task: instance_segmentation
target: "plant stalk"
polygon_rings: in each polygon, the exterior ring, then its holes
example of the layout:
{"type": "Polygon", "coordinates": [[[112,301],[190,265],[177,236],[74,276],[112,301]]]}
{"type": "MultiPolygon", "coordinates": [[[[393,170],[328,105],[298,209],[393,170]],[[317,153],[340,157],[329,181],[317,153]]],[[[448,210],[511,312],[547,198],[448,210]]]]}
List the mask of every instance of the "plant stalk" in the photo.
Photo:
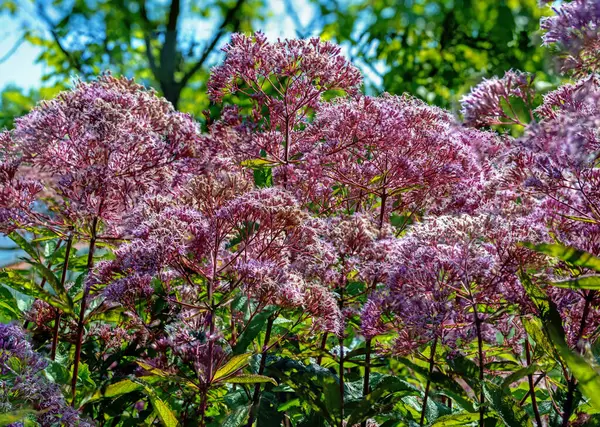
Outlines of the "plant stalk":
{"type": "MultiPolygon", "coordinates": [[[[528,374],[528,381],[530,390],[531,400],[533,410],[537,425],[540,427],[543,427],[542,421],[540,415],[535,392],[535,386],[533,378],[533,374],[528,374]]],[[[531,366],[532,361],[531,354],[531,347],[527,337],[525,343],[525,348],[527,365],[531,366]]]]}
{"type": "MultiPolygon", "coordinates": [[[[55,314],[55,322],[53,330],[53,337],[51,351],[51,360],[55,360],[58,342],[61,314],[60,310],[56,307],[55,314]]],[[[69,234],[65,250],[65,258],[63,264],[61,278],[61,286],[64,290],[64,287],[68,270],[69,258],[72,245],[72,241],[73,237],[72,234],[69,234]]]]}
{"type": "MultiPolygon", "coordinates": [[[[80,313],[77,328],[77,334],[73,370],[73,375],[71,384],[72,396],[71,406],[75,407],[76,399],[76,391],[81,352],[83,341],[85,318],[85,311],[87,307],[87,299],[89,291],[85,285],[81,302],[80,313]]],[[[91,232],[87,263],[87,270],[89,274],[93,267],[94,263],[93,255],[94,256],[97,234],[98,217],[94,217],[92,221],[91,232]]]]}
{"type": "MultiPolygon", "coordinates": [[[[263,350],[261,354],[261,361],[259,367],[258,374],[263,375],[266,367],[266,363],[267,351],[269,347],[269,342],[271,335],[272,329],[276,316],[277,315],[273,315],[268,318],[264,341],[263,346],[263,350]]],[[[252,406],[250,412],[249,419],[245,427],[252,427],[257,417],[260,401],[260,382],[255,385],[252,401],[252,406]]]]}
{"type": "Polygon", "coordinates": [[[217,270],[218,245],[218,238],[215,236],[214,247],[214,251],[212,259],[212,265],[211,276],[207,283],[207,299],[210,309],[208,350],[209,356],[207,379],[203,392],[202,401],[200,409],[201,413],[201,421],[200,426],[202,427],[206,425],[205,420],[205,416],[208,403],[208,394],[213,378],[213,366],[214,344],[215,322],[214,291],[214,282],[217,270]]]}
{"type": "Polygon", "coordinates": [[[482,427],[484,426],[484,416],[485,412],[484,403],[485,399],[484,388],[484,370],[483,347],[483,341],[481,329],[481,320],[475,303],[473,301],[474,321],[476,329],[478,346],[479,368],[480,393],[479,400],[479,426],[482,427]]]}
{"type": "Polygon", "coordinates": [[[427,404],[431,385],[431,376],[433,372],[435,365],[435,355],[437,344],[438,339],[436,335],[430,350],[431,352],[429,359],[429,376],[427,380],[423,401],[423,403],[420,420],[420,426],[424,425],[427,404]]]}
{"type": "MultiPolygon", "coordinates": [[[[371,338],[365,340],[365,367],[363,383],[363,399],[370,391],[370,369],[372,346],[372,342],[371,338]]],[[[386,184],[386,179],[384,176],[384,183],[383,181],[384,188],[381,197],[381,205],[379,214],[379,218],[378,227],[380,233],[384,225],[385,217],[385,204],[386,204],[388,195],[387,195],[385,186],[386,184]]],[[[367,290],[367,297],[371,293],[372,289],[370,287],[367,290]]],[[[367,423],[366,421],[361,423],[361,427],[366,427],[367,423]]]]}
{"type": "MultiPolygon", "coordinates": [[[[345,393],[344,370],[344,331],[342,330],[338,341],[339,345],[339,381],[340,403],[340,427],[344,427],[344,399],[345,393]]],[[[341,313],[343,309],[344,299],[344,290],[342,285],[340,288],[340,297],[339,306],[341,313]]]]}
{"type": "MultiPolygon", "coordinates": [[[[570,418],[573,412],[573,406],[574,394],[577,382],[576,378],[571,373],[571,376],[568,380],[568,387],[567,394],[563,408],[562,423],[562,427],[568,427],[570,418]]],[[[590,305],[595,295],[594,291],[589,291],[586,295],[580,326],[578,333],[577,340],[578,341],[582,338],[585,328],[590,309],[590,305]]]]}
{"type": "Polygon", "coordinates": [[[323,354],[325,351],[328,336],[328,332],[324,332],[321,342],[320,347],[320,351],[318,356],[317,357],[316,363],[319,365],[321,364],[323,356],[323,354]]]}

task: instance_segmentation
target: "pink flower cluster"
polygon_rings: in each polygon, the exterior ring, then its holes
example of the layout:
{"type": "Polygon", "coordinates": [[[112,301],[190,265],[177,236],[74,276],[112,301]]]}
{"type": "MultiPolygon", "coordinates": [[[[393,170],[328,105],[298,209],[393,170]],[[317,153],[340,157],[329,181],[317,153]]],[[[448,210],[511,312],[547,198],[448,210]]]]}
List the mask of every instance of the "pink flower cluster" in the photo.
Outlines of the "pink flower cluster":
{"type": "Polygon", "coordinates": [[[191,162],[194,146],[197,139],[197,126],[190,116],[175,111],[170,103],[130,80],[104,75],[90,83],[77,82],[73,90],[61,93],[57,98],[43,102],[29,114],[16,120],[14,130],[4,132],[0,137],[0,145],[2,165],[1,192],[7,203],[2,205],[3,209],[13,213],[15,220],[26,221],[25,213],[30,213],[30,222],[39,223],[39,212],[31,212],[31,200],[41,191],[47,201],[47,206],[60,216],[51,220],[73,223],[95,217],[118,223],[138,202],[141,196],[150,192],[162,192],[178,183],[187,163],[191,162]]]}
{"type": "MultiPolygon", "coordinates": [[[[535,311],[519,279],[519,272],[535,270],[540,282],[590,273],[553,265],[519,243],[559,242],[600,256],[599,79],[592,75],[548,93],[536,109],[533,76],[516,71],[484,81],[462,99],[463,123],[446,111],[407,96],[364,96],[358,92],[362,76],[340,53],[339,47],[315,39],[268,42],[262,33],[251,36],[235,35],[225,49],[225,62],[213,70],[208,89],[213,102],[236,102],[249,108],[226,105],[206,135],[200,135],[191,117],[175,112],[170,104],[129,80],[103,76],[91,83],[81,83],[17,121],[15,129],[0,135],[0,223],[5,231],[27,225],[82,226],[96,220],[123,239],[111,259],[99,263],[85,281],[96,307],[120,306],[128,320],[118,325],[112,341],[110,328],[93,331],[114,350],[129,332],[152,347],[146,360],[151,366],[181,377],[192,372],[206,398],[215,371],[223,364],[252,320],[270,314],[261,357],[268,351],[271,328],[278,316],[289,316],[292,325],[282,339],[297,326],[306,328],[308,340],[322,332],[322,350],[326,351],[328,333],[337,336],[341,377],[343,373],[343,339],[358,324],[371,352],[371,338],[392,333],[391,352],[403,355],[435,343],[457,352],[477,342],[482,381],[484,360],[483,343],[503,342],[519,354],[525,331],[513,309],[524,315],[535,311]],[[478,128],[507,125],[522,126],[518,138],[478,128]],[[516,98],[526,110],[527,120],[513,104],[516,98]]],[[[595,293],[551,289],[547,291],[561,312],[570,346],[592,338],[600,323],[599,300],[595,293]]],[[[596,29],[597,2],[575,0],[543,23],[547,43],[570,43],[576,33],[589,49],[589,32],[596,29]]],[[[30,316],[41,326],[52,318],[47,306],[38,303],[30,316]]]]}
{"type": "Polygon", "coordinates": [[[571,2],[565,2],[554,8],[555,15],[541,19],[541,28],[544,32],[543,39],[545,45],[556,46],[562,55],[562,71],[572,71],[575,76],[580,77],[600,70],[600,61],[598,57],[600,50],[600,2],[596,0],[575,0],[571,2]]]}

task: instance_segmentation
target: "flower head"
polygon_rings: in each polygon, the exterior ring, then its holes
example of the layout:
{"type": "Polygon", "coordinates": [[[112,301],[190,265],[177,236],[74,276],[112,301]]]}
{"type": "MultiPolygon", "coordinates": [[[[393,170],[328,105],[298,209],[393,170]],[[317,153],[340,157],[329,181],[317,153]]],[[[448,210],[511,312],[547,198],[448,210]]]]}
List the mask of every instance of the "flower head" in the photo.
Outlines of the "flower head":
{"type": "Polygon", "coordinates": [[[48,381],[43,371],[47,365],[46,360],[33,350],[22,329],[14,324],[0,324],[0,372],[2,376],[0,383],[0,398],[2,402],[2,412],[10,412],[31,409],[38,411],[37,420],[43,426],[49,425],[75,426],[86,427],[94,424],[82,418],[77,411],[66,403],[60,390],[57,385],[48,381]]]}
{"type": "Polygon", "coordinates": [[[530,104],[533,97],[533,89],[532,85],[534,76],[526,73],[510,70],[502,78],[494,77],[490,79],[485,79],[478,85],[471,89],[470,93],[466,95],[461,99],[462,113],[466,124],[475,127],[481,127],[500,124],[520,123],[518,117],[508,114],[505,110],[506,104],[510,105],[510,98],[516,97],[520,99],[528,105],[530,104]]]}
{"type": "Polygon", "coordinates": [[[175,111],[170,103],[130,80],[104,75],[89,83],[78,82],[72,90],[62,93],[52,100],[42,102],[29,114],[16,120],[15,129],[2,135],[2,158],[4,162],[17,158],[20,166],[28,166],[40,183],[51,193],[61,215],[75,220],[94,217],[117,222],[128,212],[140,197],[149,193],[160,193],[175,184],[192,152],[197,130],[191,117],[175,111]]]}
{"type": "Polygon", "coordinates": [[[600,70],[600,60],[598,59],[600,51],[600,2],[596,0],[575,0],[571,2],[563,2],[558,6],[554,8],[555,16],[541,18],[540,27],[544,32],[543,39],[544,45],[555,46],[561,53],[563,58],[562,71],[572,71],[575,75],[580,77],[600,70]]]}

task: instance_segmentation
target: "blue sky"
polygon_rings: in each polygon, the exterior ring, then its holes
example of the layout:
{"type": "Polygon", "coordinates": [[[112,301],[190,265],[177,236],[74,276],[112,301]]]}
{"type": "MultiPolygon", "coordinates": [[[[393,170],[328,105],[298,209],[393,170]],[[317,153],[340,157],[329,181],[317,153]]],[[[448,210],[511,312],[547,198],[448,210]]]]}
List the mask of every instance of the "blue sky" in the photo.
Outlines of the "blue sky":
{"type": "MultiPolygon", "coordinates": [[[[41,65],[34,63],[36,58],[39,54],[39,50],[35,47],[27,43],[22,43],[15,52],[5,61],[0,64],[0,89],[8,84],[12,83],[25,88],[36,87],[40,85],[41,78],[43,70],[41,65]]],[[[20,22],[11,17],[2,15],[0,18],[0,59],[18,42],[20,30],[19,29],[20,22]]]]}
{"type": "MultiPolygon", "coordinates": [[[[39,87],[41,83],[41,78],[44,70],[42,64],[36,64],[35,61],[40,52],[39,48],[23,42],[15,52],[6,61],[0,63],[0,90],[9,84],[15,84],[23,88],[39,87]]],[[[285,2],[281,0],[270,0],[268,9],[272,15],[263,31],[271,38],[284,37],[295,37],[295,26],[292,20],[285,12],[285,2]]],[[[34,15],[26,12],[14,17],[6,15],[0,15],[0,60],[18,42],[20,33],[19,27],[24,20],[33,21],[34,15]]],[[[301,21],[306,24],[311,18],[313,11],[312,7],[307,0],[292,0],[301,21]]],[[[207,38],[212,32],[211,24],[201,23],[195,28],[199,36],[207,35],[207,38]]],[[[183,21],[188,26],[189,22],[183,21]]]]}

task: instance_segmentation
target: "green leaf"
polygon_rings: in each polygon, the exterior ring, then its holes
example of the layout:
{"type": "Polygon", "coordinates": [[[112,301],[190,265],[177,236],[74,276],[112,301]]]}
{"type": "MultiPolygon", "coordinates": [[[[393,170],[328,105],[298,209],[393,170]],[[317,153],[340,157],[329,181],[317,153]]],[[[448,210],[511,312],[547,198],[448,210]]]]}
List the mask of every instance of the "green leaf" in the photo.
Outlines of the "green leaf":
{"type": "Polygon", "coordinates": [[[272,378],[267,376],[255,374],[242,374],[227,378],[221,382],[227,383],[242,384],[268,383],[266,382],[272,383],[275,387],[279,384],[272,378]]]}
{"type": "Polygon", "coordinates": [[[0,271],[0,283],[15,290],[31,297],[43,300],[52,306],[61,310],[70,315],[74,314],[70,306],[56,296],[51,294],[35,283],[25,278],[16,270],[5,269],[5,270],[0,271]]]}
{"type": "Polygon", "coordinates": [[[239,337],[237,342],[233,350],[233,354],[237,355],[245,352],[248,347],[263,329],[269,317],[274,312],[274,308],[270,310],[265,310],[256,315],[250,322],[244,331],[239,337]]]}
{"type": "Polygon", "coordinates": [[[180,383],[190,388],[198,390],[198,386],[189,380],[185,378],[175,375],[152,366],[141,361],[137,361],[135,362],[143,368],[143,369],[156,376],[168,380],[180,383]]]}
{"type": "Polygon", "coordinates": [[[220,426],[225,427],[238,427],[244,425],[245,422],[248,416],[249,411],[250,407],[246,405],[237,408],[230,413],[220,426]]]}
{"type": "Polygon", "coordinates": [[[6,323],[20,318],[22,314],[18,307],[18,304],[15,298],[9,289],[5,286],[0,285],[0,321],[6,323]]]}
{"type": "Polygon", "coordinates": [[[564,338],[564,331],[561,333],[555,325],[549,325],[548,328],[553,341],[556,346],[559,353],[577,380],[577,386],[588,399],[590,404],[595,410],[600,411],[600,375],[588,361],[582,356],[572,351],[568,346],[564,338]]]}
{"type": "Polygon", "coordinates": [[[413,386],[407,382],[393,376],[387,376],[368,394],[363,398],[352,412],[348,421],[348,425],[352,425],[360,423],[381,412],[383,408],[387,407],[403,397],[411,395],[420,395],[419,391],[413,386]]]}
{"type": "Polygon", "coordinates": [[[45,278],[47,282],[52,288],[55,292],[58,297],[67,304],[72,307],[73,303],[66,290],[51,270],[47,267],[40,263],[34,262],[30,264],[35,269],[45,278]]]}
{"type": "Polygon", "coordinates": [[[600,290],[600,276],[583,276],[573,279],[565,280],[561,281],[551,282],[552,285],[556,287],[570,289],[579,289],[596,290],[600,290]]]}
{"type": "Polygon", "coordinates": [[[536,245],[529,243],[524,243],[525,246],[533,250],[561,260],[569,264],[580,267],[594,270],[600,272],[600,259],[587,252],[559,244],[540,244],[536,245]]]}
{"type": "Polygon", "coordinates": [[[272,187],[273,185],[272,169],[269,167],[263,167],[259,168],[255,168],[253,171],[253,174],[255,185],[260,188],[272,187]]]}
{"type": "Polygon", "coordinates": [[[70,384],[71,378],[71,374],[67,368],[62,364],[56,361],[51,361],[45,369],[46,375],[55,383],[65,385],[70,384]]]}
{"type": "Polygon", "coordinates": [[[161,400],[153,390],[146,386],[146,391],[150,399],[152,405],[154,409],[157,413],[160,420],[165,427],[175,427],[179,425],[177,418],[170,407],[165,401],[161,400]]]}
{"type": "Polygon", "coordinates": [[[109,398],[118,396],[130,393],[136,391],[141,390],[145,388],[143,384],[126,379],[113,384],[108,385],[104,390],[98,390],[90,399],[90,401],[97,400],[104,398],[109,398]]]}
{"type": "Polygon", "coordinates": [[[484,393],[486,401],[488,401],[491,407],[507,427],[526,427],[533,426],[532,422],[524,410],[519,406],[517,401],[504,389],[494,384],[488,382],[483,385],[484,393]]]}
{"type": "Polygon", "coordinates": [[[540,312],[541,321],[545,332],[560,356],[565,362],[577,380],[579,388],[582,392],[589,400],[590,405],[596,410],[600,410],[600,375],[591,364],[587,362],[583,356],[572,351],[567,344],[561,318],[559,313],[554,303],[544,294],[543,290],[531,282],[526,274],[521,274],[521,280],[528,294],[532,299],[540,312]]]}
{"type": "Polygon", "coordinates": [[[479,413],[458,413],[460,414],[455,414],[443,416],[437,419],[430,427],[445,427],[458,426],[471,425],[475,421],[479,420],[479,413]]]}
{"type": "Polygon", "coordinates": [[[509,388],[510,385],[515,382],[528,375],[533,374],[540,368],[537,364],[532,364],[522,368],[512,373],[505,378],[502,383],[501,388],[509,388]]]}
{"type": "Polygon", "coordinates": [[[22,236],[16,232],[12,232],[7,236],[15,243],[33,259],[37,261],[40,261],[38,254],[34,247],[22,236]]]}
{"type": "Polygon", "coordinates": [[[328,407],[323,398],[324,390],[332,384],[339,384],[337,376],[327,369],[315,364],[305,365],[302,363],[287,358],[283,358],[269,366],[270,371],[276,373],[275,375],[280,381],[293,389],[296,395],[302,400],[303,404],[310,408],[310,412],[313,418],[311,420],[319,420],[320,424],[312,423],[305,423],[304,426],[320,425],[324,425],[326,420],[329,424],[327,425],[338,425],[333,409],[328,407]]]}
{"type": "Polygon", "coordinates": [[[21,421],[25,418],[30,415],[36,414],[36,411],[29,409],[23,409],[19,410],[0,414],[0,426],[5,426],[21,421]]]}
{"type": "Polygon", "coordinates": [[[234,355],[227,363],[217,370],[213,378],[213,382],[217,382],[220,380],[233,374],[248,364],[248,360],[252,353],[246,353],[239,355],[234,355]]]}
{"type": "Polygon", "coordinates": [[[241,165],[244,166],[252,168],[263,167],[267,165],[271,165],[274,163],[273,162],[265,158],[254,158],[256,159],[252,159],[246,160],[241,162],[241,165]]]}

